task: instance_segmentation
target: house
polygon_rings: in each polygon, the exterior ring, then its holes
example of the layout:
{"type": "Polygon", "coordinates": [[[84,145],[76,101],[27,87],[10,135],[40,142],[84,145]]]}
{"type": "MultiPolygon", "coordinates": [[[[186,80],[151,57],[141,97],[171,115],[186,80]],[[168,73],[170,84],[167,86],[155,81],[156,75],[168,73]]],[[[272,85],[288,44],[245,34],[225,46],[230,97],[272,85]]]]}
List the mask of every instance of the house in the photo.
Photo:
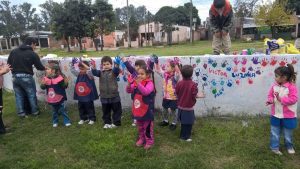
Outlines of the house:
{"type": "MultiPolygon", "coordinates": [[[[163,25],[164,24],[153,22],[151,22],[151,23],[140,25],[138,30],[140,43],[141,46],[150,45],[150,46],[154,43],[167,43],[168,36],[166,32],[162,29],[163,25]]],[[[189,41],[191,36],[190,35],[190,27],[186,26],[174,25],[172,26],[176,29],[172,32],[172,43],[177,43],[189,41]]],[[[200,32],[198,31],[193,31],[194,36],[194,40],[200,40],[200,32]]]]}

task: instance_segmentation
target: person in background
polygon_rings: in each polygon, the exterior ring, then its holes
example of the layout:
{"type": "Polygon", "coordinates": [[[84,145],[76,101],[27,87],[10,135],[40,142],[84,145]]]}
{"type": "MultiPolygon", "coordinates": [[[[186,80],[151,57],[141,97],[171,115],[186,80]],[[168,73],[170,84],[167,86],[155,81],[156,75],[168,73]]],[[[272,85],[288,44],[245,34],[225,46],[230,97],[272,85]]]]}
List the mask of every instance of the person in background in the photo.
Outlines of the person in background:
{"type": "Polygon", "coordinates": [[[231,42],[230,36],[229,33],[231,28],[233,24],[233,12],[232,7],[229,1],[227,0],[214,0],[209,12],[210,19],[211,31],[213,35],[213,39],[212,43],[213,53],[215,55],[219,55],[223,51],[226,55],[230,54],[231,42]]]}
{"type": "Polygon", "coordinates": [[[42,71],[46,69],[42,64],[38,55],[33,51],[38,43],[37,39],[31,37],[27,37],[22,45],[15,49],[10,52],[7,63],[11,66],[12,70],[12,74],[13,88],[14,89],[17,108],[17,112],[19,117],[26,117],[24,106],[24,101],[26,96],[30,102],[31,112],[34,116],[39,114],[37,103],[36,88],[35,81],[33,77],[33,64],[36,69],[42,71]]]}

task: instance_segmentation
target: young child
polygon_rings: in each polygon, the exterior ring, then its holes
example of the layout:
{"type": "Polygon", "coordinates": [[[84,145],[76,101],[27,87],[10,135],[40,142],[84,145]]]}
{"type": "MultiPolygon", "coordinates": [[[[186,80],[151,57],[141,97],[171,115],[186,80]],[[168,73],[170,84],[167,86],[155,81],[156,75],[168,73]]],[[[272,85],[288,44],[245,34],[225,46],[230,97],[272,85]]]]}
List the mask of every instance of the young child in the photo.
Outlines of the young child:
{"type": "Polygon", "coordinates": [[[99,98],[94,79],[93,75],[90,69],[88,61],[81,61],[78,63],[79,71],[75,70],[74,64],[79,61],[75,57],[72,62],[71,71],[77,78],[74,90],[74,100],[78,100],[78,105],[80,120],[78,123],[80,125],[84,124],[84,122],[88,122],[88,124],[92,125],[95,123],[96,119],[94,104],[94,100],[96,100],[99,98]]]}
{"type": "Polygon", "coordinates": [[[92,64],[92,71],[93,75],[99,77],[100,95],[102,106],[103,115],[102,118],[104,122],[104,127],[102,127],[106,129],[109,128],[114,128],[118,126],[121,126],[121,121],[122,111],[121,100],[119,94],[118,87],[117,78],[120,72],[119,66],[120,60],[116,61],[114,65],[114,68],[112,68],[112,60],[110,56],[104,56],[101,60],[102,70],[97,70],[96,67],[95,63],[92,64]],[[111,110],[113,110],[113,114],[111,119],[111,110]]]}
{"type": "Polygon", "coordinates": [[[205,97],[203,93],[198,94],[198,90],[197,85],[196,83],[192,81],[193,69],[193,67],[189,65],[184,65],[181,70],[181,75],[182,73],[183,80],[179,81],[176,86],[176,92],[178,99],[177,105],[178,107],[178,118],[181,122],[181,126],[180,139],[184,140],[189,142],[192,141],[191,136],[192,127],[195,120],[194,108],[193,108],[196,102],[196,98],[203,98],[205,97]]]}
{"type": "Polygon", "coordinates": [[[282,129],[284,134],[285,145],[289,154],[294,154],[295,152],[293,146],[292,137],[293,131],[297,126],[297,108],[298,94],[297,87],[295,84],[296,78],[296,74],[292,65],[288,64],[287,66],[283,66],[276,68],[274,72],[275,74],[275,82],[269,91],[268,98],[266,105],[271,105],[271,117],[270,119],[271,127],[270,148],[275,154],[282,155],[281,151],[279,150],[280,140],[280,134],[282,129]]]}
{"type": "Polygon", "coordinates": [[[3,75],[7,73],[11,70],[10,65],[6,64],[1,64],[0,71],[0,134],[4,134],[6,133],[6,129],[4,125],[2,117],[3,103],[2,91],[3,83],[3,75]]]}
{"type": "MultiPolygon", "coordinates": [[[[136,60],[135,63],[134,67],[128,62],[130,61],[127,61],[125,57],[120,58],[122,59],[122,61],[131,75],[129,78],[136,78],[138,74],[138,69],[143,66],[146,66],[146,62],[143,60],[136,60]]],[[[132,126],[136,126],[136,119],[133,119],[133,121],[132,126]]]]}
{"type": "Polygon", "coordinates": [[[147,66],[143,65],[145,66],[141,66],[138,70],[138,77],[134,80],[130,80],[129,78],[130,85],[128,85],[126,89],[128,93],[131,93],[131,96],[133,100],[132,111],[134,117],[137,121],[139,136],[135,146],[139,146],[138,147],[144,146],[144,149],[149,149],[153,146],[154,142],[153,126],[154,116],[154,99],[155,95],[154,90],[154,86],[153,82],[150,77],[152,71],[148,70],[147,66]]]}
{"type": "Polygon", "coordinates": [[[46,101],[52,106],[53,112],[52,123],[53,121],[53,127],[57,127],[58,125],[59,117],[60,113],[63,117],[64,121],[64,125],[67,127],[71,125],[70,119],[69,119],[67,110],[66,110],[64,101],[65,102],[67,99],[66,92],[65,90],[68,86],[68,80],[61,72],[58,64],[53,63],[49,63],[48,67],[46,67],[46,76],[42,79],[41,84],[41,89],[46,89],[47,93],[47,96],[46,101]]]}
{"type": "Polygon", "coordinates": [[[178,65],[174,61],[170,61],[166,63],[166,69],[164,72],[161,68],[158,63],[158,58],[154,56],[155,66],[155,72],[157,72],[163,79],[163,100],[162,105],[164,109],[162,113],[163,120],[160,124],[160,126],[167,126],[169,125],[169,121],[168,117],[169,113],[172,120],[172,122],[169,127],[170,130],[175,130],[178,118],[177,117],[177,111],[176,113],[177,107],[177,96],[175,92],[175,89],[176,85],[180,78],[180,71],[178,65]]]}

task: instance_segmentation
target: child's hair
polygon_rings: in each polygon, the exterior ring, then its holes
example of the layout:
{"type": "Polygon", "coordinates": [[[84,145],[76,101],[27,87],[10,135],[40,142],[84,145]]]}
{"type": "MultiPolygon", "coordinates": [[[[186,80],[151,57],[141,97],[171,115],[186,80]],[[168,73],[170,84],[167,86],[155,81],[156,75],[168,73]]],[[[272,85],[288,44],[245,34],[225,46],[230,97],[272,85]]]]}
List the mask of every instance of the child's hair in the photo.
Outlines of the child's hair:
{"type": "Polygon", "coordinates": [[[112,60],[110,56],[103,56],[101,60],[101,64],[103,64],[105,62],[110,62],[108,63],[112,64],[112,60]]]}
{"type": "Polygon", "coordinates": [[[135,62],[135,66],[141,66],[139,67],[146,66],[146,62],[143,60],[136,60],[135,62]]]}
{"type": "Polygon", "coordinates": [[[143,69],[146,73],[146,74],[150,76],[152,72],[153,71],[146,66],[148,65],[142,65],[142,67],[141,65],[139,69],[143,69]]]}
{"type": "Polygon", "coordinates": [[[55,75],[60,75],[61,73],[60,68],[58,64],[51,62],[53,63],[49,63],[48,66],[50,69],[55,71],[55,75]]]}
{"type": "Polygon", "coordinates": [[[183,77],[183,78],[188,79],[192,77],[193,73],[193,67],[190,65],[184,65],[184,67],[183,65],[181,69],[181,73],[183,77]]]}
{"type": "Polygon", "coordinates": [[[274,73],[280,76],[285,76],[287,77],[287,81],[290,82],[295,82],[296,80],[296,74],[297,74],[294,70],[294,69],[293,65],[289,64],[286,65],[288,66],[281,66],[275,69],[274,73]]]}
{"type": "Polygon", "coordinates": [[[86,64],[84,65],[90,66],[88,61],[82,61],[82,62],[81,64],[80,62],[78,66],[82,68],[84,67],[82,63],[86,64]]]}

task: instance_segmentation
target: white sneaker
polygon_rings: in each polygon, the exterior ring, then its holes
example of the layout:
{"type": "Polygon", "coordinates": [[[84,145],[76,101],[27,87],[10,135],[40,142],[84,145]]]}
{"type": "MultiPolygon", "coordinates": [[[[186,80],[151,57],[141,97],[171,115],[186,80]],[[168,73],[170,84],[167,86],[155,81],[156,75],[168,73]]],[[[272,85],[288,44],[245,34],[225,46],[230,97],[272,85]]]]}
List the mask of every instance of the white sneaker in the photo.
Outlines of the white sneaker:
{"type": "Polygon", "coordinates": [[[192,139],[188,139],[184,141],[191,142],[192,140],[192,139]]]}
{"type": "Polygon", "coordinates": [[[112,123],[111,128],[116,128],[117,126],[113,124],[112,123]]]}
{"type": "Polygon", "coordinates": [[[106,129],[111,128],[111,125],[109,124],[105,124],[103,128],[106,129]]]}
{"type": "Polygon", "coordinates": [[[286,150],[289,152],[287,153],[291,154],[295,154],[295,152],[294,148],[290,148],[286,150]]]}
{"type": "Polygon", "coordinates": [[[137,120],[134,119],[132,125],[134,128],[136,126],[137,120]]]}
{"type": "Polygon", "coordinates": [[[56,123],[54,124],[53,125],[54,128],[58,127],[58,124],[56,123]]]}
{"type": "Polygon", "coordinates": [[[282,155],[282,152],[279,150],[272,150],[272,152],[278,155],[282,155]]]}
{"type": "Polygon", "coordinates": [[[71,123],[66,123],[65,126],[67,127],[71,126],[71,123]]]}
{"type": "Polygon", "coordinates": [[[83,120],[81,120],[77,123],[80,125],[84,124],[85,121],[83,120]]]}
{"type": "Polygon", "coordinates": [[[88,124],[91,125],[93,125],[95,122],[91,120],[90,120],[88,124]]]}

